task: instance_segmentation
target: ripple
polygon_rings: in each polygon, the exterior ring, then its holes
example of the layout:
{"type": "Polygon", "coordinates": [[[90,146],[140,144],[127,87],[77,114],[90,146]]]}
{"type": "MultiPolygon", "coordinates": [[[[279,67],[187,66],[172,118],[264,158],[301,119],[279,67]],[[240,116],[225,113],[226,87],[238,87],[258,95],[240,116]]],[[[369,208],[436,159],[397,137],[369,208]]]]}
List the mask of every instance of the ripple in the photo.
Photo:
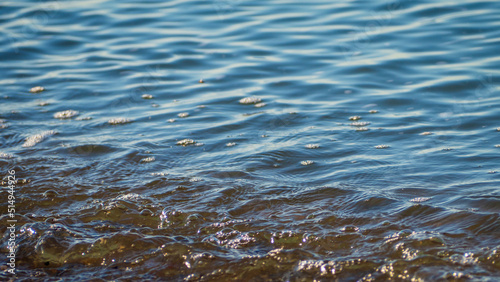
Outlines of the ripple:
{"type": "Polygon", "coordinates": [[[498,91],[498,36],[499,1],[436,2],[409,1],[389,4],[375,1],[356,2],[242,1],[129,1],[110,6],[106,1],[94,1],[91,6],[62,1],[56,6],[44,1],[5,1],[0,17],[2,65],[0,105],[0,166],[16,171],[16,187],[22,191],[22,211],[17,215],[18,280],[106,280],[124,276],[124,280],[207,281],[391,281],[497,280],[500,251],[498,247],[500,197],[497,150],[500,114],[498,91]],[[52,118],[55,112],[77,108],[80,114],[65,122],[52,118]]]}

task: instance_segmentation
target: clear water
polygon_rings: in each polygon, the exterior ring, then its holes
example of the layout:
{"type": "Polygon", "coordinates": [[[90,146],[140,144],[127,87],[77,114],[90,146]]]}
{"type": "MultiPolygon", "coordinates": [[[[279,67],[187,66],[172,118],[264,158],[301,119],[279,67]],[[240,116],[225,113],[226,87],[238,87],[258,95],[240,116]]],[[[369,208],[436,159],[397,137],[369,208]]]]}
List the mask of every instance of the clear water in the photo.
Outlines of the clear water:
{"type": "Polygon", "coordinates": [[[496,281],[500,275],[500,1],[229,1],[217,0],[195,1],[3,1],[0,5],[0,166],[4,187],[1,194],[3,270],[8,270],[8,170],[16,170],[16,275],[3,271],[1,279],[44,280],[132,279],[191,281],[300,281],[473,280],[496,281]],[[34,86],[44,86],[45,92],[29,93],[34,86]]]}

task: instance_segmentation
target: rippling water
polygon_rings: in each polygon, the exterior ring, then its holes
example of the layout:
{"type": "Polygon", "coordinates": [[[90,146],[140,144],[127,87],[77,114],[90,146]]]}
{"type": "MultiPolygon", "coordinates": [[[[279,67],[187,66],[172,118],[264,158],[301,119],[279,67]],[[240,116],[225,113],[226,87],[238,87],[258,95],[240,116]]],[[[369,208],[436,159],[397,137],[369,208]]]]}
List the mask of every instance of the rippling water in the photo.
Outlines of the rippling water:
{"type": "Polygon", "coordinates": [[[298,281],[473,280],[496,281],[500,275],[500,1],[317,1],[304,3],[290,0],[253,1],[233,0],[181,1],[6,1],[0,3],[0,166],[2,177],[2,270],[7,271],[8,219],[16,219],[16,275],[3,271],[2,279],[61,279],[66,280],[111,279],[199,281],[298,281]],[[15,170],[15,215],[6,214],[8,202],[8,171],[15,170]]]}

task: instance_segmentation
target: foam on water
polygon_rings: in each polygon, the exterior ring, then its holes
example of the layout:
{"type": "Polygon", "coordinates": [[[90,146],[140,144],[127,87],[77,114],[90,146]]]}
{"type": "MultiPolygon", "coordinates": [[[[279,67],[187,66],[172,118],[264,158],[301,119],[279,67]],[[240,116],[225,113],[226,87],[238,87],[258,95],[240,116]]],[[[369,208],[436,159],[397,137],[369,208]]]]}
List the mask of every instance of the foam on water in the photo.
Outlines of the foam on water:
{"type": "Polygon", "coordinates": [[[68,110],[64,111],[58,112],[54,114],[54,118],[59,119],[69,119],[74,117],[78,115],[80,113],[77,111],[71,110],[68,110]]]}
{"type": "Polygon", "coordinates": [[[256,106],[260,104],[261,105],[266,105],[263,103],[259,103],[262,101],[261,98],[257,97],[246,97],[239,100],[240,105],[241,104],[256,104],[256,106]]]}
{"type": "Polygon", "coordinates": [[[109,120],[108,123],[112,125],[116,125],[123,124],[131,123],[133,121],[130,119],[121,117],[119,118],[114,118],[109,120]]]}
{"type": "Polygon", "coordinates": [[[43,141],[49,137],[57,133],[56,131],[50,130],[49,131],[45,131],[41,133],[30,136],[25,139],[25,141],[22,146],[23,147],[27,148],[32,147],[43,141]]]}

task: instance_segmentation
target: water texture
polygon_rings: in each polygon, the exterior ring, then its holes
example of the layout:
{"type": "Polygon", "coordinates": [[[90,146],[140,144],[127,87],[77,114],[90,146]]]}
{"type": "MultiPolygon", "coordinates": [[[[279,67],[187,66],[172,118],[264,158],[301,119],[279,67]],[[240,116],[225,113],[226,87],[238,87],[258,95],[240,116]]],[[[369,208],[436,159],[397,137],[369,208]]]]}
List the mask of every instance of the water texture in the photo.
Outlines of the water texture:
{"type": "Polygon", "coordinates": [[[298,1],[288,0],[252,1],[235,0],[175,1],[45,1],[5,0],[0,5],[0,139],[2,266],[1,279],[68,281],[99,279],[201,281],[400,281],[473,280],[498,281],[500,270],[500,1],[298,1]],[[9,233],[7,220],[14,218],[16,222],[16,275],[6,272],[9,233]],[[15,170],[15,216],[8,215],[8,174],[15,170]]]}

